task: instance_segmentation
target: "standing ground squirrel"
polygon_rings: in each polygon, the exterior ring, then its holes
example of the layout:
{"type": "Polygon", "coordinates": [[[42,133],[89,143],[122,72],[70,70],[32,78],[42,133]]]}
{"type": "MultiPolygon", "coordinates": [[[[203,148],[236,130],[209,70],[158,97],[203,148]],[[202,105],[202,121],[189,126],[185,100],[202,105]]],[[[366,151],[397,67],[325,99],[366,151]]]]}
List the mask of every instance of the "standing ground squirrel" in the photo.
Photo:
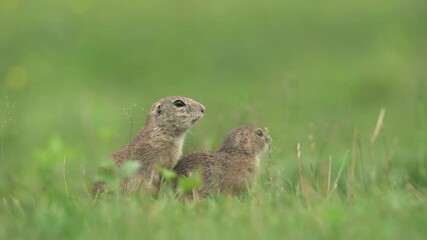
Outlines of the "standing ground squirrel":
{"type": "MultiPolygon", "coordinates": [[[[138,161],[141,165],[139,170],[131,177],[123,181],[122,186],[122,192],[128,194],[134,192],[138,189],[142,191],[149,191],[157,195],[160,186],[161,176],[156,167],[161,167],[167,169],[172,169],[182,152],[183,145],[186,134],[193,124],[203,116],[205,109],[203,105],[190,98],[175,96],[163,98],[153,104],[149,112],[143,127],[137,135],[124,147],[116,152],[112,156],[113,160],[120,169],[126,161],[138,161]]],[[[101,182],[96,182],[91,193],[97,195],[105,190],[105,183],[101,182]]]]}
{"type": "MultiPolygon", "coordinates": [[[[197,195],[201,197],[205,197],[209,194],[223,193],[229,195],[239,195],[245,192],[247,188],[252,186],[255,182],[259,167],[260,158],[268,152],[272,141],[266,128],[260,128],[250,125],[246,125],[234,129],[226,136],[220,149],[216,152],[199,152],[193,153],[179,160],[174,169],[178,177],[187,177],[193,174],[200,173],[203,181],[202,187],[196,191],[197,195]]],[[[186,193],[186,196],[191,195],[191,193],[186,193]]]]}

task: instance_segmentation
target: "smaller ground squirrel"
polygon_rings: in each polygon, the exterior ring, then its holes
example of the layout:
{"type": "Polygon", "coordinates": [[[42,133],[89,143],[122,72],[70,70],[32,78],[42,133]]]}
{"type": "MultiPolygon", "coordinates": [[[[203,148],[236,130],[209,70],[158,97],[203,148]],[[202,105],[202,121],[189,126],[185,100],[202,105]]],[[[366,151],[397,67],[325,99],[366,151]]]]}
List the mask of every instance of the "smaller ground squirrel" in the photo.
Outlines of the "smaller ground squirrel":
{"type": "MultiPolygon", "coordinates": [[[[197,195],[193,198],[201,197],[205,197],[209,194],[223,193],[227,195],[240,195],[243,193],[255,183],[256,177],[259,170],[260,158],[270,150],[271,138],[266,128],[261,128],[250,125],[246,125],[234,129],[226,136],[220,149],[216,152],[199,152],[193,153],[179,160],[177,164],[174,168],[178,178],[183,177],[187,177],[193,174],[201,174],[203,184],[201,188],[192,192],[197,195]]],[[[189,197],[193,193],[185,193],[184,197],[189,197]]]]}
{"type": "MultiPolygon", "coordinates": [[[[149,191],[156,195],[160,186],[161,177],[157,167],[162,167],[166,169],[172,169],[182,152],[183,145],[186,134],[193,124],[201,118],[205,111],[205,107],[193,99],[177,96],[163,98],[153,104],[149,112],[143,127],[137,135],[124,147],[113,154],[112,159],[120,169],[126,161],[134,160],[139,162],[142,165],[135,175],[123,181],[122,186],[123,193],[127,194],[132,193],[139,189],[142,191],[149,191]]],[[[101,182],[95,182],[91,193],[95,196],[105,191],[105,183],[101,182]]]]}

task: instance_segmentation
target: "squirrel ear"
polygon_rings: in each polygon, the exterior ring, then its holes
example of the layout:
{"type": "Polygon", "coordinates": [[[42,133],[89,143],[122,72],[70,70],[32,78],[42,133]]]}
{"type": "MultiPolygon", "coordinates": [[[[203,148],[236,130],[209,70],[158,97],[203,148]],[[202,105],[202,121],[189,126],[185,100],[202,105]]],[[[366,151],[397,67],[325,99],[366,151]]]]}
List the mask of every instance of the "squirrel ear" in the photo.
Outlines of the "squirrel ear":
{"type": "Polygon", "coordinates": [[[161,104],[159,103],[154,107],[156,108],[154,108],[156,112],[158,115],[161,114],[162,110],[161,109],[161,104]]]}
{"type": "Polygon", "coordinates": [[[159,115],[162,111],[161,110],[161,105],[159,104],[156,109],[156,110],[159,115]]]}

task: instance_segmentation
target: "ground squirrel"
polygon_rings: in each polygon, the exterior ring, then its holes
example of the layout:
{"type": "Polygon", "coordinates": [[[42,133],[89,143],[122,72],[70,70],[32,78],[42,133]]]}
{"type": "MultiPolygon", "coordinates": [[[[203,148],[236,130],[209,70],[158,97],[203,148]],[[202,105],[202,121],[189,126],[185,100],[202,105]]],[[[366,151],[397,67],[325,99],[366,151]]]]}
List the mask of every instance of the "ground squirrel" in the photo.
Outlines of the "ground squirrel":
{"type": "MultiPolygon", "coordinates": [[[[201,118],[205,111],[205,107],[201,104],[192,99],[178,96],[172,96],[163,98],[153,104],[149,112],[143,127],[135,137],[124,147],[113,154],[112,159],[120,169],[126,161],[134,160],[139,162],[142,165],[135,175],[123,181],[121,186],[123,193],[128,194],[134,192],[138,189],[142,191],[149,191],[155,194],[159,191],[161,177],[157,167],[162,167],[166,169],[172,169],[182,152],[183,145],[186,134],[193,124],[201,118]]],[[[96,182],[92,190],[92,194],[97,195],[105,190],[105,184],[102,182],[96,182]]]]}
{"type": "MultiPolygon", "coordinates": [[[[272,141],[266,128],[261,128],[250,125],[246,125],[234,129],[226,136],[220,149],[216,152],[199,152],[193,153],[179,160],[177,164],[174,168],[178,178],[183,177],[187,177],[198,172],[201,176],[203,181],[201,188],[193,192],[196,196],[205,197],[209,194],[223,193],[227,195],[240,195],[255,183],[256,176],[259,169],[259,164],[260,158],[269,151],[271,142],[272,141]]],[[[190,192],[185,194],[187,197],[193,194],[190,192]]]]}

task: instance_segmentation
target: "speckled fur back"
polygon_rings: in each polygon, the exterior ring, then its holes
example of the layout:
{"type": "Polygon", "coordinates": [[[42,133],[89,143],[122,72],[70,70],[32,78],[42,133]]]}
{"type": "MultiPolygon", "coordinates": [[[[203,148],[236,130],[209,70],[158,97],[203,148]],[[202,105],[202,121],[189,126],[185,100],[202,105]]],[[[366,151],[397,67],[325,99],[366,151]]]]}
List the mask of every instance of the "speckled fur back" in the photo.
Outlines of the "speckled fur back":
{"type": "MultiPolygon", "coordinates": [[[[179,160],[174,169],[179,177],[187,177],[192,173],[198,171],[202,171],[203,181],[203,186],[195,191],[201,197],[205,197],[209,194],[214,194],[222,193],[230,195],[239,195],[245,192],[248,187],[252,187],[255,181],[259,168],[259,160],[270,148],[271,139],[268,133],[267,129],[258,128],[250,125],[247,125],[234,129],[226,136],[219,151],[215,152],[201,152],[193,153],[179,160]]],[[[186,196],[193,194],[187,192],[186,196]]]]}

